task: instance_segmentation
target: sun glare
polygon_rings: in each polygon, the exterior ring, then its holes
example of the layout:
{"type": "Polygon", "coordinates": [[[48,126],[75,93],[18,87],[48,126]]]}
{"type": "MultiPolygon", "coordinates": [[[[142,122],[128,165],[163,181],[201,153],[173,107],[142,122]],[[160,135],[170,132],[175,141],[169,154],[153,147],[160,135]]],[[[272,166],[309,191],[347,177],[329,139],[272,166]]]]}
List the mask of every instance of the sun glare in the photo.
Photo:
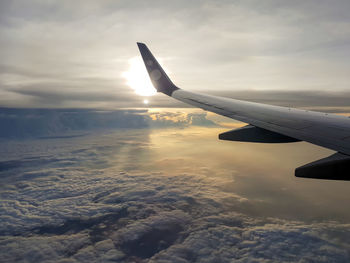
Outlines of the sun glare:
{"type": "Polygon", "coordinates": [[[129,70],[123,73],[122,75],[126,80],[127,85],[131,87],[136,93],[142,96],[151,96],[157,93],[156,92],[156,91],[152,84],[147,72],[147,71],[141,58],[142,57],[134,57],[129,60],[129,70]]]}

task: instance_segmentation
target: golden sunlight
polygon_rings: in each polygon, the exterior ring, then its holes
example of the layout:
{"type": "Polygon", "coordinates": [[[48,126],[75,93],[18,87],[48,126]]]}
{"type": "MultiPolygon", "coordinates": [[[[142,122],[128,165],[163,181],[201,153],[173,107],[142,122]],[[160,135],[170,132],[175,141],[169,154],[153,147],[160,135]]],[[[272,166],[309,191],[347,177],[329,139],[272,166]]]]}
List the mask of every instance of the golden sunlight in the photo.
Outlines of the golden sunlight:
{"type": "Polygon", "coordinates": [[[144,96],[151,96],[157,93],[156,92],[156,91],[152,84],[147,72],[147,71],[141,58],[142,57],[134,57],[130,59],[129,60],[129,70],[123,73],[122,75],[126,80],[127,85],[131,87],[137,94],[144,96]]]}

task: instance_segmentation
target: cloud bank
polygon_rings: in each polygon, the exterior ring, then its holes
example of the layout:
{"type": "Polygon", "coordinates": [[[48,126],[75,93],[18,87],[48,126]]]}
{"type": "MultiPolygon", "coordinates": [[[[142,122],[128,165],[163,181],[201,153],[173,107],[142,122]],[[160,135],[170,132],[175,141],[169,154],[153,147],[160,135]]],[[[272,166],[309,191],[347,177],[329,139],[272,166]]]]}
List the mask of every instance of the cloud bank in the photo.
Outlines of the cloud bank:
{"type": "MultiPolygon", "coordinates": [[[[279,177],[261,169],[248,172],[239,167],[232,146],[230,159],[225,160],[219,153],[223,150],[212,148],[213,143],[218,143],[207,138],[217,132],[200,126],[177,131],[164,129],[154,130],[145,129],[121,130],[106,134],[92,134],[80,137],[44,140],[8,141],[1,143],[0,167],[5,168],[0,171],[1,186],[0,191],[0,255],[3,260],[9,262],[174,262],[282,262],[349,262],[349,248],[346,241],[349,234],[349,224],[340,220],[341,216],[326,221],[320,217],[310,221],[296,219],[296,215],[289,218],[278,218],[282,214],[280,209],[273,215],[266,207],[274,207],[275,203],[267,199],[271,194],[271,189],[259,182],[261,188],[252,187],[263,195],[252,197],[243,186],[241,177],[256,181],[255,173],[273,187],[277,177],[279,199],[284,202],[290,201],[289,210],[297,209],[298,197],[313,188],[315,198],[337,200],[321,189],[330,186],[314,183],[303,191],[300,184],[286,183],[279,177]],[[241,184],[240,191],[228,186],[241,184]],[[300,190],[294,196],[292,186],[300,190]],[[202,148],[190,147],[201,142],[202,148]],[[255,206],[255,214],[247,209],[255,206]],[[279,187],[289,187],[287,192],[279,187]],[[211,148],[211,155],[205,154],[211,148]]],[[[317,204],[304,196],[305,210],[296,210],[295,214],[305,216],[317,204]]],[[[334,216],[333,211],[324,204],[319,208],[334,216]]],[[[338,186],[337,193],[345,192],[338,186]]],[[[260,156],[258,147],[253,147],[258,151],[255,156],[260,156]]],[[[244,148],[240,152],[244,159],[244,148]]],[[[283,178],[293,177],[285,174],[283,178]]],[[[247,162],[247,169],[252,166],[247,162]]]]}
{"type": "Polygon", "coordinates": [[[207,118],[207,113],[199,111],[190,113],[180,109],[160,111],[154,110],[151,112],[145,109],[109,110],[79,109],[26,109],[0,108],[0,121],[2,128],[0,131],[0,138],[4,139],[47,138],[73,137],[84,135],[93,132],[120,129],[164,128],[171,127],[187,127],[191,125],[202,126],[215,126],[217,124],[207,118]]]}

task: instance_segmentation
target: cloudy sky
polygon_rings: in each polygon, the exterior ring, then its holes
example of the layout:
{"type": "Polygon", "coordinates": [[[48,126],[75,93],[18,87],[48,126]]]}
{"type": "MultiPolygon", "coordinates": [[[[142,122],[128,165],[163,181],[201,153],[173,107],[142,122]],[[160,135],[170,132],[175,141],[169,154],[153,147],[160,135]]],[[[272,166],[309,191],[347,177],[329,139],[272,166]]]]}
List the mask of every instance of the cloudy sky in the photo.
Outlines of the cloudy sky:
{"type": "MultiPolygon", "coordinates": [[[[225,91],[233,97],[238,90],[248,99],[252,93],[263,94],[267,90],[288,92],[284,97],[299,95],[294,101],[297,106],[306,106],[296,102],[303,92],[320,93],[318,98],[309,100],[322,105],[331,92],[333,97],[350,97],[348,84],[350,78],[349,69],[350,19],[348,15],[350,1],[252,1],[151,1],[32,1],[0,1],[0,41],[1,45],[0,80],[0,105],[10,107],[48,107],[113,108],[142,106],[143,98],[135,95],[133,90],[128,86],[124,73],[129,71],[131,59],[140,56],[136,46],[137,41],[145,42],[166,67],[177,85],[188,90],[198,90],[213,93],[225,91]]],[[[151,106],[180,106],[165,97],[159,95],[149,99],[151,106]]],[[[137,79],[136,73],[132,78],[137,79]]]]}
{"type": "Polygon", "coordinates": [[[137,41],[145,42],[160,61],[176,84],[184,89],[272,104],[321,110],[349,115],[350,91],[349,87],[350,1],[344,1],[123,1],[24,1],[0,1],[0,262],[66,263],[91,262],[177,262],[181,263],[192,262],[296,262],[300,263],[327,262],[350,262],[350,235],[349,186],[348,182],[294,178],[294,168],[333,154],[330,150],[303,142],[284,144],[261,144],[219,141],[217,135],[245,124],[198,109],[190,108],[163,95],[145,96],[149,83],[136,46],[137,41]]]}

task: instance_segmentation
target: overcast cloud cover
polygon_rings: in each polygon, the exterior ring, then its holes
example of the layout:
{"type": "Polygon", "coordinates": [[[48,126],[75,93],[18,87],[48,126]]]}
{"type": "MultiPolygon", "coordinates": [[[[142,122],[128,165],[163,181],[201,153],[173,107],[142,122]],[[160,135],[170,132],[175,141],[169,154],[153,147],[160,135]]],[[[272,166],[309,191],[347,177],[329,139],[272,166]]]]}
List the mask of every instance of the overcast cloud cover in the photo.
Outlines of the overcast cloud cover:
{"type": "MultiPolygon", "coordinates": [[[[236,91],[248,91],[244,97],[248,98],[262,90],[322,92],[317,99],[309,99],[320,106],[327,100],[327,94],[337,92],[332,96],[349,98],[349,48],[350,34],[349,1],[263,1],[254,0],[240,1],[130,1],[34,1],[0,1],[0,42],[1,46],[0,81],[0,105],[19,107],[62,107],[105,108],[140,107],[142,100],[125,83],[121,74],[129,69],[128,60],[139,55],[136,45],[137,41],[145,42],[163,62],[177,85],[185,89],[216,92],[223,91],[234,96],[236,91]]],[[[179,106],[168,98],[159,95],[151,99],[150,106],[179,106]]],[[[296,97],[294,105],[300,106],[296,97]]],[[[332,106],[337,106],[336,100],[332,106]]]]}

